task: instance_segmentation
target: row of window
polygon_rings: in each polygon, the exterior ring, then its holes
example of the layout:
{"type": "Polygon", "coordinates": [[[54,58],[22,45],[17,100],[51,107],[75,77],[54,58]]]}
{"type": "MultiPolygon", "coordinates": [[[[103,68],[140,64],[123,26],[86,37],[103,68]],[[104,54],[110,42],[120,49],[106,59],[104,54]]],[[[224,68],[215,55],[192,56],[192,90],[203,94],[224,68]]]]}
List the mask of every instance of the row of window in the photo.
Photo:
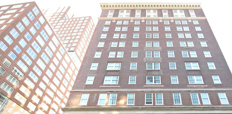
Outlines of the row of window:
{"type": "MultiPolygon", "coordinates": [[[[198,75],[200,76],[188,76],[188,83],[191,84],[204,84],[204,82],[202,76],[198,75]]],[[[161,84],[161,76],[146,76],[146,84],[161,84]]],[[[105,76],[104,79],[103,84],[118,84],[119,80],[119,76],[105,76]]],[[[170,76],[171,84],[179,84],[179,79],[177,75],[172,75],[170,76]]],[[[212,79],[214,84],[221,84],[221,81],[219,76],[217,75],[212,75],[212,79]]],[[[96,76],[88,76],[85,83],[86,84],[90,85],[93,84],[95,77],[96,76]]],[[[136,77],[138,76],[129,76],[128,83],[129,84],[136,84],[136,77]]]]}
{"type": "MultiPolygon", "coordinates": [[[[159,31],[159,27],[157,26],[146,26],[146,29],[144,30],[149,31],[159,31]]],[[[182,26],[184,27],[180,26],[177,26],[176,29],[176,31],[190,31],[189,27],[187,26],[182,26]]],[[[116,26],[115,29],[115,31],[128,31],[128,27],[125,26],[125,27],[116,26]]],[[[170,26],[164,26],[164,31],[171,31],[171,30],[170,26]]],[[[199,26],[195,26],[195,31],[202,31],[201,27],[199,26]]],[[[134,29],[132,30],[136,31],[140,31],[140,28],[139,26],[134,26],[134,29]]],[[[105,27],[104,26],[103,31],[109,31],[109,27],[105,27]]],[[[144,29],[142,28],[141,28],[142,31],[144,29]]]]}
{"type": "MultiPolygon", "coordinates": [[[[163,22],[165,26],[166,25],[169,25],[170,23],[171,22],[168,20],[146,20],[146,25],[157,25],[160,23],[158,22],[163,22]]],[[[197,20],[193,20],[189,21],[185,20],[175,20],[175,23],[177,25],[187,25],[189,24],[187,23],[193,21],[191,22],[195,25],[199,25],[199,21],[197,20]]],[[[116,22],[116,25],[128,25],[130,21],[128,20],[123,20],[125,21],[119,20],[116,22]]],[[[135,20],[131,22],[134,22],[134,25],[140,25],[142,21],[143,22],[145,21],[135,20]]],[[[111,23],[111,21],[105,21],[105,25],[110,25],[111,23]]],[[[172,22],[174,22],[174,21],[170,21],[172,22]]]]}
{"type": "MultiPolygon", "coordinates": [[[[148,9],[150,10],[144,10],[147,11],[143,13],[145,13],[145,18],[146,17],[158,17],[158,13],[159,11],[162,12],[162,17],[186,17],[185,13],[188,13],[184,11],[186,10],[170,10],[172,11],[166,10],[152,10],[148,9]],[[173,14],[170,14],[171,13],[173,14]]],[[[144,16],[140,15],[142,14],[142,10],[135,10],[135,14],[134,16],[130,16],[131,10],[119,10],[118,18],[119,17],[144,17],[144,16]]],[[[188,10],[188,12],[191,18],[192,17],[196,17],[195,11],[193,10],[188,10]]],[[[113,16],[115,11],[116,10],[109,10],[107,17],[115,17],[113,16]]]]}
{"type": "MultiPolygon", "coordinates": [[[[197,62],[185,62],[185,66],[186,70],[200,70],[199,63],[197,62]]],[[[148,62],[150,63],[146,63],[146,70],[160,70],[160,63],[158,62],[148,62]]],[[[107,69],[105,70],[121,70],[121,63],[109,63],[107,65],[107,69]]],[[[215,66],[214,62],[207,62],[207,63],[209,70],[216,70],[216,66],[215,66]]],[[[169,62],[169,69],[173,70],[177,69],[177,67],[176,62],[169,62]]],[[[131,63],[130,64],[130,70],[137,70],[137,62],[133,62],[131,63]]],[[[91,70],[97,70],[98,68],[99,63],[92,63],[90,69],[91,70]]]]}
{"type": "MultiPolygon", "coordinates": [[[[211,105],[210,98],[208,93],[190,93],[191,101],[192,105],[211,105]]],[[[147,105],[164,105],[164,97],[163,93],[145,93],[145,100],[144,104],[147,105]],[[154,98],[153,96],[154,94],[154,98]],[[156,103],[153,103],[154,102],[156,103]]],[[[108,93],[110,94],[104,93],[100,93],[98,99],[97,105],[116,105],[118,100],[118,98],[117,100],[118,94],[116,93],[108,93]]],[[[182,102],[181,93],[172,93],[173,105],[183,105],[182,102]]],[[[127,93],[126,101],[126,105],[136,105],[135,98],[135,93],[127,93]]],[[[225,93],[219,93],[217,94],[220,101],[221,105],[225,105],[229,104],[227,97],[225,93]]],[[[79,103],[79,105],[87,105],[90,94],[86,93],[84,93],[83,95],[82,93],[79,103]]]]}
{"type": "MultiPolygon", "coordinates": [[[[108,57],[109,58],[123,58],[124,56],[124,51],[110,51],[108,57]]],[[[155,57],[153,58],[158,58],[162,57],[160,55],[160,51],[145,51],[145,56],[146,58],[150,58],[155,57]]],[[[196,51],[181,51],[183,59],[184,58],[190,58],[188,57],[194,58],[198,57],[196,51]]],[[[138,58],[139,54],[139,52],[137,51],[131,51],[131,58],[138,58]]],[[[210,51],[203,51],[203,53],[206,58],[210,58],[212,57],[210,51]]],[[[96,51],[98,52],[95,52],[94,58],[101,58],[102,52],[96,51]]],[[[167,51],[168,57],[175,57],[174,51],[167,51]]]]}
{"type": "MultiPolygon", "coordinates": [[[[161,38],[160,35],[160,33],[145,33],[145,38],[161,38]]],[[[177,38],[193,38],[191,33],[177,33],[177,38]]],[[[123,39],[127,38],[127,34],[125,33],[120,33],[122,34],[118,33],[114,33],[113,36],[113,38],[118,39],[118,38],[123,39]]],[[[165,35],[165,38],[174,38],[173,35],[174,34],[168,33],[163,34],[165,35]]],[[[133,37],[131,38],[140,38],[140,34],[138,33],[133,33],[133,37]]],[[[205,38],[204,34],[202,33],[197,33],[197,37],[200,38],[205,38]]],[[[101,34],[100,38],[104,39],[107,38],[107,34],[103,33],[105,34],[101,34]]],[[[103,32],[105,28],[108,32],[108,30],[110,28],[105,27],[103,28],[103,32]]]]}
{"type": "MultiPolygon", "coordinates": [[[[194,45],[193,41],[180,41],[179,43],[180,47],[194,47],[194,45]]],[[[160,47],[160,43],[157,41],[152,41],[154,42],[150,41],[146,41],[145,47],[160,47]]],[[[126,42],[111,42],[110,45],[110,47],[124,47],[126,46],[126,42]]],[[[207,42],[205,41],[200,41],[201,48],[202,47],[208,47],[207,42]]],[[[172,41],[167,41],[166,44],[167,47],[174,47],[174,45],[172,41]]],[[[139,47],[139,42],[137,41],[133,41],[132,43],[132,47],[139,47]]],[[[99,42],[97,46],[98,47],[104,47],[105,43],[106,42],[99,42]]],[[[1,43],[0,41],[0,45],[1,47],[1,43]]],[[[4,45],[3,43],[2,45],[4,45]]]]}
{"type": "MultiPolygon", "coordinates": [[[[161,76],[146,76],[146,84],[161,84],[161,76]]],[[[204,84],[204,82],[202,76],[188,76],[188,80],[189,84],[204,84]]],[[[105,75],[103,84],[118,84],[119,80],[119,76],[106,76],[105,75]]],[[[171,84],[179,84],[179,79],[177,75],[172,75],[170,76],[171,84]]],[[[214,84],[222,84],[219,76],[217,75],[212,75],[212,79],[214,84]]],[[[95,76],[88,76],[86,80],[86,81],[85,85],[86,84],[90,85],[94,83],[95,76]]],[[[129,76],[128,83],[129,84],[136,84],[136,77],[138,76],[129,76]]]]}

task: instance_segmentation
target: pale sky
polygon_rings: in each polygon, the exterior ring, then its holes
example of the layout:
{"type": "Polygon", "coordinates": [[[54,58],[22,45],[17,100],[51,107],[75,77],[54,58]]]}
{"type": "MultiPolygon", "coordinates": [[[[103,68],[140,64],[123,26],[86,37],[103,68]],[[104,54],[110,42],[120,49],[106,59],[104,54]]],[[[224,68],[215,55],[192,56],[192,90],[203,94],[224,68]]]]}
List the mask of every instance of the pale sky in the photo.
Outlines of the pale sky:
{"type": "MultiPolygon", "coordinates": [[[[91,16],[94,20],[96,26],[97,22],[97,19],[100,15],[101,11],[99,2],[100,3],[121,2],[166,2],[170,3],[171,2],[175,3],[182,2],[189,3],[194,2],[201,3],[204,12],[212,29],[221,49],[224,56],[231,70],[232,68],[232,35],[229,34],[232,30],[228,27],[232,27],[232,17],[231,12],[232,10],[231,1],[229,0],[180,0],[34,0],[42,11],[42,9],[55,8],[67,6],[71,6],[71,8],[69,12],[69,14],[73,14],[77,17],[86,16],[91,16]]],[[[32,0],[0,0],[0,5],[14,4],[15,3],[29,2],[32,0]]]]}

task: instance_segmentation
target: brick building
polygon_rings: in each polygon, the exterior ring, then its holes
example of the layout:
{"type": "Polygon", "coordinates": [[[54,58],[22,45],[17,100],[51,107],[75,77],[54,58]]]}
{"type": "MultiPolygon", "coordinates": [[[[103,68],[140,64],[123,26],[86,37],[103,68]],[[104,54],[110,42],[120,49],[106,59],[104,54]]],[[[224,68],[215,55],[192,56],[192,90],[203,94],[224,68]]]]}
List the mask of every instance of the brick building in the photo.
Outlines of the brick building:
{"type": "Polygon", "coordinates": [[[101,3],[102,12],[97,25],[79,73],[72,90],[67,105],[63,110],[65,114],[130,114],[161,113],[169,114],[176,113],[186,114],[193,113],[232,113],[231,109],[232,97],[232,78],[231,73],[205,16],[200,4],[179,3],[101,3]]]}

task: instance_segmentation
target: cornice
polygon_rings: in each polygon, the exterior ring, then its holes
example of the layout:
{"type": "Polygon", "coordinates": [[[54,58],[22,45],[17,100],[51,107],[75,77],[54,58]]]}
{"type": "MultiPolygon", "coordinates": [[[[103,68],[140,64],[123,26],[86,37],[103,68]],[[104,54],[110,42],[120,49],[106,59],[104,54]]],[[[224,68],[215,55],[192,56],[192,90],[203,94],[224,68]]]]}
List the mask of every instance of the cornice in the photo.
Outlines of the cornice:
{"type": "Polygon", "coordinates": [[[201,9],[201,4],[199,3],[161,3],[157,2],[149,3],[143,2],[145,3],[140,2],[142,3],[100,3],[101,9],[201,9]]]}

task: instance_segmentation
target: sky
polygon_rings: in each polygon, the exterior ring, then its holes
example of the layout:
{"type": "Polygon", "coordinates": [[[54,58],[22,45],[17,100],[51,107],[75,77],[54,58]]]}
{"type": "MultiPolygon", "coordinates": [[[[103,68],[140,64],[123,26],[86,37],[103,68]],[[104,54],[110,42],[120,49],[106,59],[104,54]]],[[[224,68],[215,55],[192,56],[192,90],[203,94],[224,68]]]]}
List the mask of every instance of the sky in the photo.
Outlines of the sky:
{"type": "MultiPolygon", "coordinates": [[[[176,3],[180,2],[189,3],[200,3],[202,4],[202,8],[204,12],[216,38],[229,67],[232,69],[232,36],[230,33],[232,30],[230,27],[232,27],[232,17],[231,13],[232,9],[230,0],[219,0],[221,1],[215,0],[35,0],[35,1],[41,10],[44,9],[52,9],[60,7],[68,6],[72,6],[69,12],[69,14],[74,14],[75,17],[88,16],[92,16],[93,19],[95,23],[95,25],[97,24],[97,20],[100,15],[101,11],[100,4],[98,3],[106,3],[125,2],[153,2],[176,3]]],[[[31,0],[0,0],[0,5],[4,5],[18,3],[27,2],[31,2],[31,0]]]]}

